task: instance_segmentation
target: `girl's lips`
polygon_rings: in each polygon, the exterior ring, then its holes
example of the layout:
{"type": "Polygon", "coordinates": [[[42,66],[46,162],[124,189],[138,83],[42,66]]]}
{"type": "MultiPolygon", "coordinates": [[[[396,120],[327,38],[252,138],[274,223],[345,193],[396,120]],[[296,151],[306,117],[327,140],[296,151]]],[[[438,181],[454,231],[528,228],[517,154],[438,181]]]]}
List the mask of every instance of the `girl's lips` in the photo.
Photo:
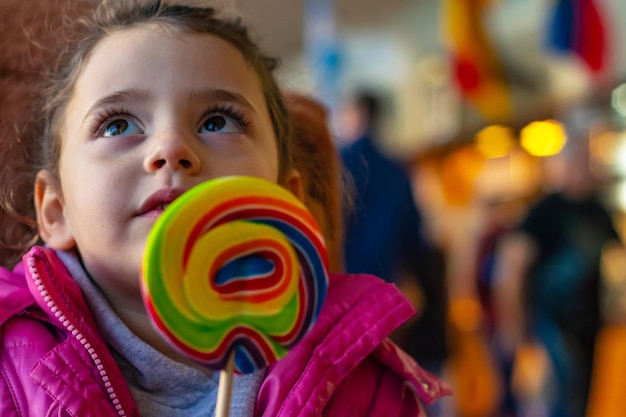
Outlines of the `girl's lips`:
{"type": "Polygon", "coordinates": [[[161,189],[149,196],[141,205],[138,211],[138,216],[147,216],[156,218],[177,198],[184,193],[185,190],[177,189],[161,189]]]}
{"type": "Polygon", "coordinates": [[[151,210],[145,213],[141,214],[142,217],[155,220],[162,214],[163,210],[164,209],[154,209],[156,210],[151,210]]]}

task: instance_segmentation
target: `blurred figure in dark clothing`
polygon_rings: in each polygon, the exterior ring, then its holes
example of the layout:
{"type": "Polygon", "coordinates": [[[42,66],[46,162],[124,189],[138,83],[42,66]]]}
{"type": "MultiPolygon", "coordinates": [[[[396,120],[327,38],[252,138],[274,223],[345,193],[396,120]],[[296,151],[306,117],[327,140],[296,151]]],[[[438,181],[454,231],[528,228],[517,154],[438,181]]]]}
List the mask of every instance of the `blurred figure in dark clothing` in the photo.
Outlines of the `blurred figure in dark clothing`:
{"type": "Polygon", "coordinates": [[[403,332],[403,340],[396,341],[428,369],[438,374],[446,354],[445,326],[447,305],[444,278],[444,261],[442,252],[430,243],[423,232],[422,220],[415,202],[411,180],[405,168],[380,151],[379,137],[384,107],[379,96],[362,90],[354,95],[353,105],[359,129],[352,141],[341,149],[342,160],[348,175],[348,192],[352,191],[350,204],[346,204],[345,223],[345,272],[373,274],[402,287],[406,284],[419,289],[418,316],[403,332]]]}
{"type": "Polygon", "coordinates": [[[500,246],[496,280],[498,297],[499,333],[503,352],[512,357],[523,342],[539,343],[545,350],[550,360],[552,379],[549,384],[551,389],[545,405],[549,417],[584,417],[590,386],[596,337],[601,325],[599,297],[600,281],[600,259],[605,244],[619,239],[610,215],[598,197],[598,184],[590,166],[589,144],[585,135],[572,136],[561,156],[564,163],[559,190],[546,195],[533,206],[518,227],[503,240],[500,246]]]}

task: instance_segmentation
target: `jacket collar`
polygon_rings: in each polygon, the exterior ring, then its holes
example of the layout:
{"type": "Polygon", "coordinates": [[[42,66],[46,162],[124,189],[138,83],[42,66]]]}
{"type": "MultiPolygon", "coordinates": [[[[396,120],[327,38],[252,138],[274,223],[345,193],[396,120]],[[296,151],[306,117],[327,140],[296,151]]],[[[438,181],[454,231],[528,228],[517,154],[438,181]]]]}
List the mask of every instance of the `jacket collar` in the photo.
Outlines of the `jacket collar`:
{"type": "MultiPolygon", "coordinates": [[[[85,401],[76,401],[89,390],[99,390],[111,410],[118,416],[138,416],[138,411],[124,378],[100,333],[78,286],[54,251],[40,247],[33,247],[23,258],[24,272],[29,290],[36,303],[51,323],[68,335],[68,339],[57,346],[37,363],[31,374],[34,380],[47,390],[69,410],[76,409],[75,415],[88,415],[79,407],[92,406],[90,398],[84,398],[85,401]],[[73,372],[83,372],[69,381],[61,382],[57,371],[74,362],[81,362],[73,372]],[[93,386],[85,387],[86,381],[92,381],[93,386]],[[78,356],[83,361],[75,361],[78,356]]],[[[95,410],[99,408],[89,408],[95,410]]]]}
{"type": "MultiPolygon", "coordinates": [[[[0,267],[0,284],[2,291],[0,294],[0,326],[4,324],[7,320],[16,315],[23,314],[31,311],[37,305],[32,295],[29,291],[24,276],[24,265],[19,262],[12,272],[0,267]]],[[[42,313],[39,318],[47,319],[42,313]]]]}

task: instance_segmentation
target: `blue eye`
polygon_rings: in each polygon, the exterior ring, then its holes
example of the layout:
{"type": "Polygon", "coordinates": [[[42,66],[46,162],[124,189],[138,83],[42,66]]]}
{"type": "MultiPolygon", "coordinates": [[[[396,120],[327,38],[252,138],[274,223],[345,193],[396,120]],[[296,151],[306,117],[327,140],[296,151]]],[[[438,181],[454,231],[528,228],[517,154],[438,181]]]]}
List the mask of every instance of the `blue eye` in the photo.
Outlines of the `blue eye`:
{"type": "Polygon", "coordinates": [[[122,135],[138,134],[142,132],[138,125],[132,121],[127,119],[119,118],[118,119],[114,119],[109,122],[104,126],[102,136],[106,137],[110,137],[122,135]]]}
{"type": "Polygon", "coordinates": [[[232,118],[230,117],[218,114],[215,114],[210,116],[205,120],[200,129],[200,133],[239,133],[243,130],[240,124],[232,118]]]}

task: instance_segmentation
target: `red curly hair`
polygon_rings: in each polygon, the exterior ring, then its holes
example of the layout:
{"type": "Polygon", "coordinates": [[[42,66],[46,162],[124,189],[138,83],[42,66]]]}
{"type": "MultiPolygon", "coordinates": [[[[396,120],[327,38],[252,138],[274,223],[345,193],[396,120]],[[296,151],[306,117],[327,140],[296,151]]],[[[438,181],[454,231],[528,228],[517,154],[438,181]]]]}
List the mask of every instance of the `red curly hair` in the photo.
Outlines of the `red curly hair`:
{"type": "Polygon", "coordinates": [[[308,95],[291,91],[284,91],[283,96],[289,115],[291,126],[291,137],[293,165],[300,173],[303,186],[305,204],[309,209],[319,224],[327,244],[331,272],[341,272],[343,268],[343,252],[342,248],[343,230],[343,224],[341,211],[343,183],[341,178],[340,159],[330,133],[327,121],[327,112],[324,106],[316,100],[308,95]]]}

